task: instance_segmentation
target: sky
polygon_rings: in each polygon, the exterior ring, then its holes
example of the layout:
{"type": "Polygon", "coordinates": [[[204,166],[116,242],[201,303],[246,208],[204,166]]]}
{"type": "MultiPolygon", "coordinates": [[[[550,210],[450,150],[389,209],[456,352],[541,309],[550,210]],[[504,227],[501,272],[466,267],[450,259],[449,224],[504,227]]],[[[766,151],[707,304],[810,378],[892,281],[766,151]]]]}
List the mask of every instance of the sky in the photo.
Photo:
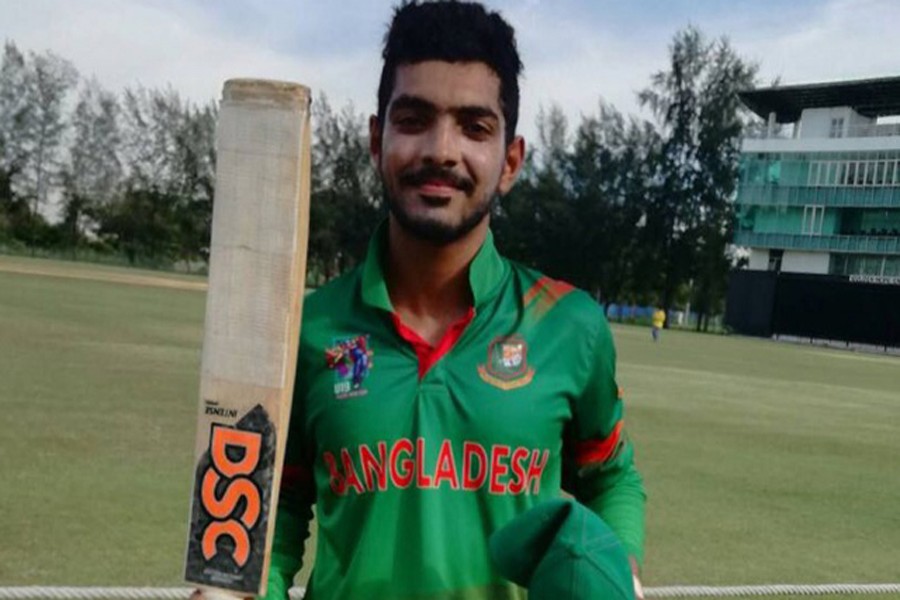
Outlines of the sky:
{"type": "MultiPolygon", "coordinates": [[[[0,39],[12,41],[22,50],[52,51],[72,61],[84,77],[96,77],[105,88],[120,92],[125,86],[171,87],[190,99],[202,103],[219,97],[222,81],[232,77],[261,77],[298,81],[327,96],[332,106],[341,107],[350,102],[359,113],[373,113],[380,65],[380,47],[394,0],[0,0],[0,39]]],[[[647,85],[653,72],[666,68],[667,47],[676,31],[692,24],[710,38],[726,36],[740,56],[759,64],[761,82],[768,83],[778,77],[785,84],[900,75],[900,55],[895,48],[896,26],[900,21],[900,0],[487,0],[486,5],[501,12],[515,28],[525,69],[520,120],[526,139],[533,139],[535,119],[540,107],[558,103],[574,125],[582,115],[594,114],[601,98],[626,113],[642,115],[635,92],[647,85]]]]}

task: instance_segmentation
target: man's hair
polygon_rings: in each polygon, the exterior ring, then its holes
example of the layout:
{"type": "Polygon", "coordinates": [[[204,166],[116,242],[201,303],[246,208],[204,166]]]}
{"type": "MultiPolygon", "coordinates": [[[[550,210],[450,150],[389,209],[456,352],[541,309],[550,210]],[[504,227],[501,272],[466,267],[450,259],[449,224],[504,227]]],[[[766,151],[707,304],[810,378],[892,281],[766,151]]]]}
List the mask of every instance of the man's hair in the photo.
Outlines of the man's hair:
{"type": "Polygon", "coordinates": [[[519,98],[518,78],[523,68],[517,51],[514,29],[496,12],[489,12],[480,3],[449,0],[426,2],[407,0],[395,9],[394,16],[385,38],[382,56],[384,60],[378,92],[378,116],[380,127],[384,126],[387,107],[394,87],[397,67],[432,60],[451,62],[481,62],[491,68],[500,79],[500,103],[504,118],[506,131],[506,142],[510,143],[514,137],[518,118],[519,98]]]}

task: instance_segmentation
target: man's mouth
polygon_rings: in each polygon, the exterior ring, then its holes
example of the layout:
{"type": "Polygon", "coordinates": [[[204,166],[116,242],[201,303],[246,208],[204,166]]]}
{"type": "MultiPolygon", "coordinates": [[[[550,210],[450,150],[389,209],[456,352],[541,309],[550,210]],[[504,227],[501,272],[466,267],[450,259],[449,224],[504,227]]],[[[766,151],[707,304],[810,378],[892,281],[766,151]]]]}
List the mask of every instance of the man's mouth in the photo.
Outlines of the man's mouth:
{"type": "Polygon", "coordinates": [[[403,185],[415,188],[419,194],[429,197],[448,197],[456,191],[461,191],[465,193],[471,193],[475,186],[471,179],[457,175],[449,170],[438,167],[429,166],[413,172],[402,175],[400,180],[403,185]]]}
{"type": "Polygon", "coordinates": [[[425,196],[433,197],[448,196],[459,189],[457,186],[450,182],[442,180],[429,180],[417,186],[419,193],[425,196]]]}

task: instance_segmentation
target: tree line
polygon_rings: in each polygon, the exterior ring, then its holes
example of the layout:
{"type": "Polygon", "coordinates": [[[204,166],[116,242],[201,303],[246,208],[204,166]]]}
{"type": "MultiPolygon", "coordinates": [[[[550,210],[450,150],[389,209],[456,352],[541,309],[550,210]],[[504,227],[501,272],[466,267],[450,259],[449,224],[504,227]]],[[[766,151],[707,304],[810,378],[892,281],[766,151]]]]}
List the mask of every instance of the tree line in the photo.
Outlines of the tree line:
{"type": "Polygon", "coordinates": [[[173,89],[126,88],[120,95],[106,90],[94,79],[82,80],[71,62],[50,52],[25,54],[12,42],[6,42],[0,67],[0,245],[12,249],[49,250],[68,254],[119,255],[132,264],[166,266],[177,260],[188,265],[201,263],[206,259],[214,184],[216,105],[212,102],[199,106],[184,99],[173,89]]]}
{"type": "MultiPolygon", "coordinates": [[[[627,116],[600,100],[597,111],[570,125],[557,105],[540,111],[537,133],[518,184],[494,205],[492,219],[497,244],[507,256],[584,288],[602,302],[653,304],[668,308],[688,302],[703,316],[721,312],[728,270],[736,260],[731,245],[740,138],[746,124],[736,92],[754,86],[757,68],[739,57],[725,39],[708,40],[695,28],[686,28],[673,36],[667,68],[655,74],[637,96],[652,118],[627,116]]],[[[61,254],[121,257],[133,265],[203,267],[207,259],[214,188],[216,103],[190,103],[173,89],[127,88],[118,94],[106,90],[94,79],[81,79],[72,63],[50,52],[26,54],[7,41],[0,66],[0,250],[49,250],[61,254]],[[48,220],[51,205],[57,208],[57,218],[48,220]]],[[[370,235],[385,213],[377,172],[368,158],[367,119],[350,105],[335,111],[323,94],[313,100],[313,159],[309,262],[311,284],[321,284],[360,262],[370,235]]]]}
{"type": "Polygon", "coordinates": [[[561,110],[552,106],[538,117],[539,147],[529,158],[525,175],[510,195],[501,200],[494,221],[508,255],[563,278],[594,294],[603,303],[633,303],[671,308],[689,303],[700,316],[698,327],[707,327],[709,315],[723,312],[728,272],[739,260],[732,242],[741,137],[745,126],[758,126],[741,107],[738,92],[755,86],[757,66],[741,59],[725,38],[708,41],[699,30],[690,27],[675,34],[671,44],[667,68],[652,75],[648,86],[637,93],[640,104],[650,110],[651,119],[628,117],[601,101],[595,114],[583,116],[572,132],[561,110]]]}

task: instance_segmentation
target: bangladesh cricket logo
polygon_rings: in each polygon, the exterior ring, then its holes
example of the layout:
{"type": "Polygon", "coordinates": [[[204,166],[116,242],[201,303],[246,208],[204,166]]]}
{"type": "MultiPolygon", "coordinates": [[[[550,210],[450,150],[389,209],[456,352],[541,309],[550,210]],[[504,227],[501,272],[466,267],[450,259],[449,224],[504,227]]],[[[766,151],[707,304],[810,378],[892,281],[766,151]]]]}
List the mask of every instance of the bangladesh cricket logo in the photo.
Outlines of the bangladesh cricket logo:
{"type": "Polygon", "coordinates": [[[373,352],[369,347],[369,335],[358,335],[349,338],[333,340],[333,346],[325,350],[327,367],[334,372],[334,391],[336,399],[343,399],[364,396],[369,392],[362,386],[371,369],[373,352]]]}
{"type": "Polygon", "coordinates": [[[517,334],[506,336],[499,336],[489,344],[486,364],[477,365],[479,376],[487,383],[502,390],[511,390],[526,386],[533,380],[535,369],[529,366],[527,361],[528,347],[523,337],[517,334]]]}

